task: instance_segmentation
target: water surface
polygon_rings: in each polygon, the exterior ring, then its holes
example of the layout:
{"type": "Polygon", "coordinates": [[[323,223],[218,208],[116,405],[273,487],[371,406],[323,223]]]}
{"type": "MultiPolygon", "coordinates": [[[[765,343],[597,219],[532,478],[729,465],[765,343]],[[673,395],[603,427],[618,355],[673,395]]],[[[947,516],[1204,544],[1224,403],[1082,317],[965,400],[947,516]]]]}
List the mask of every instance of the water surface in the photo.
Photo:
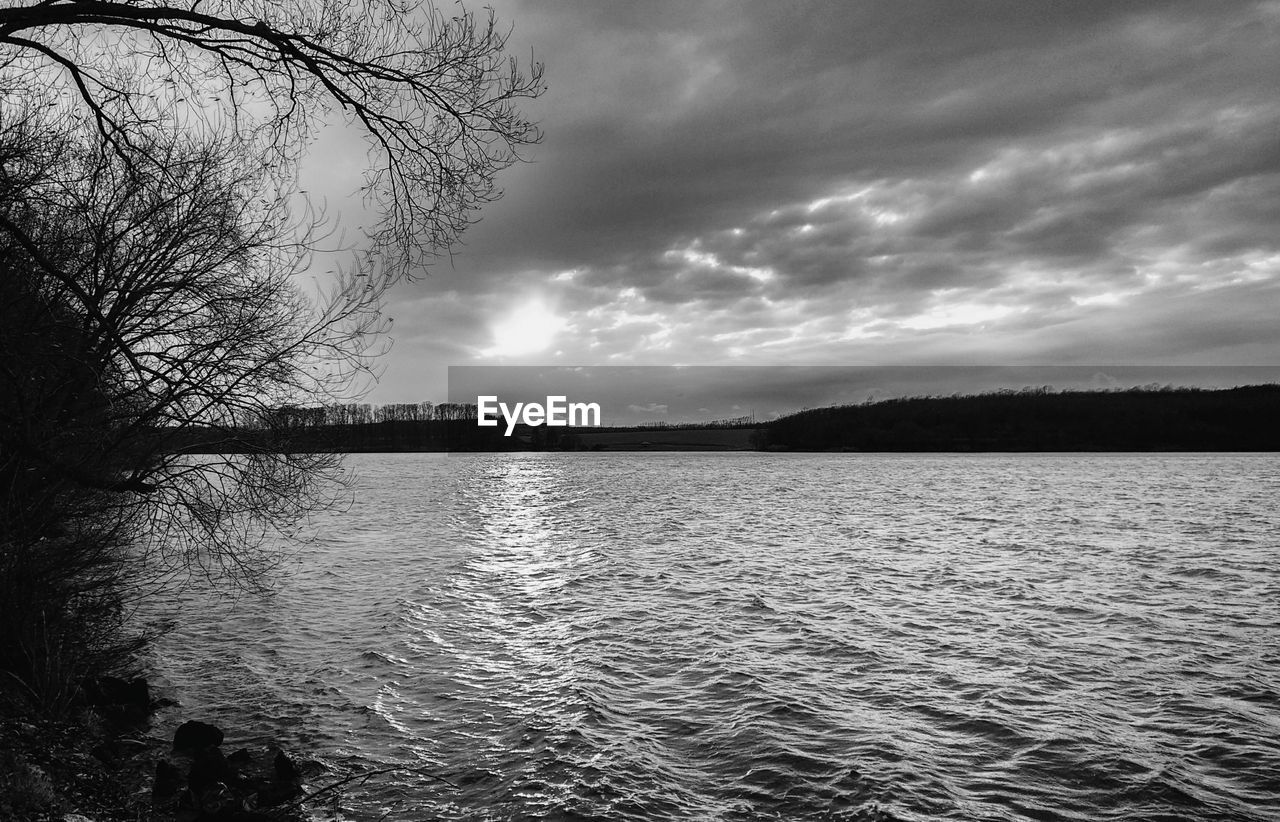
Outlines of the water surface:
{"type": "Polygon", "coordinates": [[[318,537],[272,596],[241,598],[234,608],[190,593],[179,630],[159,645],[156,664],[189,715],[224,723],[245,742],[280,738],[341,774],[402,763],[447,779],[453,787],[412,771],[378,778],[344,795],[338,810],[345,819],[534,819],[1269,820],[1280,818],[1280,457],[1271,455],[841,455],[641,454],[364,455],[351,458],[359,476],[356,505],[317,520],[318,537]]]}

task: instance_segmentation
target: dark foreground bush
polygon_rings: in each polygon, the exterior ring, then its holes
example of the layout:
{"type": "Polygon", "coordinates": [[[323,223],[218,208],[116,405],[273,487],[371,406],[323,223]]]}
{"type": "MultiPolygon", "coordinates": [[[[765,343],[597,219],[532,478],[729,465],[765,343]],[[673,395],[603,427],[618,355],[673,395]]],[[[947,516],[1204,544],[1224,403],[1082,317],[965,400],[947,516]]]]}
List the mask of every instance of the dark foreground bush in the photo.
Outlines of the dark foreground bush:
{"type": "Polygon", "coordinates": [[[160,818],[151,814],[146,789],[145,759],[119,755],[120,734],[89,710],[66,721],[0,719],[0,818],[8,822],[60,822],[69,814],[78,814],[97,822],[138,822],[149,819],[158,822],[160,818]]]}
{"type": "Polygon", "coordinates": [[[84,683],[108,674],[128,675],[144,638],[125,629],[124,619],[127,600],[122,570],[128,566],[116,534],[92,532],[21,542],[0,542],[0,715],[63,719],[81,698],[84,683]]]}

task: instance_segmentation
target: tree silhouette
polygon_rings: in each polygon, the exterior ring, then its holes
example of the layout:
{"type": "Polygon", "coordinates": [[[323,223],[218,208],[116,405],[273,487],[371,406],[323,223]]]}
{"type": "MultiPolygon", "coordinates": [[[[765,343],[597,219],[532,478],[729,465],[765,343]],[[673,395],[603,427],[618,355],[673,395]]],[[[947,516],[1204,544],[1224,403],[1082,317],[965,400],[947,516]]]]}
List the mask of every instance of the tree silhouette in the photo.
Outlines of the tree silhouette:
{"type": "Polygon", "coordinates": [[[300,155],[318,126],[338,115],[363,129],[370,149],[364,190],[381,219],[366,230],[365,248],[389,280],[412,273],[455,242],[476,208],[495,197],[494,175],[518,159],[518,149],[539,139],[538,130],[514,105],[543,91],[541,65],[530,65],[527,75],[506,52],[506,38],[491,13],[483,21],[461,7],[453,17],[421,3],[392,0],[293,0],[193,0],[187,3],[117,2],[94,0],[44,0],[0,9],[0,89],[8,106],[18,101],[61,115],[63,130],[86,130],[128,163],[167,169],[168,155],[154,153],[157,134],[178,134],[235,143],[262,163],[262,171],[289,191],[300,155]]]}
{"type": "MultiPolygon", "coordinates": [[[[333,456],[277,453],[270,438],[276,405],[288,400],[328,398],[364,363],[373,306],[341,296],[321,307],[309,305],[292,276],[306,264],[283,204],[255,202],[244,162],[216,146],[148,148],[168,164],[163,177],[143,173],[113,155],[62,145],[57,163],[27,162],[25,174],[0,176],[0,223],[15,228],[0,239],[4,357],[0,361],[0,394],[4,395],[0,474],[6,490],[2,514],[6,534],[15,544],[32,543],[83,518],[78,502],[92,499],[91,518],[127,524],[151,570],[171,571],[175,563],[253,583],[274,558],[257,550],[271,532],[328,499],[337,462],[333,456]],[[233,453],[191,459],[177,452],[193,432],[233,453]]],[[[0,157],[13,158],[25,146],[38,156],[47,139],[26,129],[0,131],[0,157]]]]}
{"type": "Polygon", "coordinates": [[[0,670],[45,704],[64,705],[86,660],[118,657],[108,627],[118,624],[124,598],[179,568],[256,583],[278,558],[272,538],[341,490],[337,458],[281,447],[291,419],[281,407],[316,407],[346,396],[353,377],[370,368],[385,290],[449,250],[481,205],[497,196],[494,177],[540,135],[515,104],[542,91],[540,66],[523,70],[505,54],[506,38],[493,21],[390,0],[293,2],[192,0],[184,4],[43,0],[0,8],[0,670]],[[335,231],[298,188],[298,166],[318,128],[342,120],[363,130],[370,150],[363,193],[379,217],[347,248],[354,253],[318,290],[302,287],[335,231]]]}

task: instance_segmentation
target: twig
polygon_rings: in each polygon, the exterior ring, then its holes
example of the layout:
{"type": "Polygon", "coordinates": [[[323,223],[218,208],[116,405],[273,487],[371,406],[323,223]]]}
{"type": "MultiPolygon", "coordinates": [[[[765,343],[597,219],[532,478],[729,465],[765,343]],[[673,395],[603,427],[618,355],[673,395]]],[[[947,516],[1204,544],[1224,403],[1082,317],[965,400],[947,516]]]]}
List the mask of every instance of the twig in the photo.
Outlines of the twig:
{"type": "Polygon", "coordinates": [[[350,783],[357,782],[361,784],[373,777],[396,772],[410,772],[447,785],[456,789],[458,785],[445,778],[439,776],[421,768],[402,766],[392,766],[349,776],[307,794],[290,804],[279,808],[273,812],[279,815],[289,811],[301,809],[306,803],[322,795],[336,790],[350,783]]]}

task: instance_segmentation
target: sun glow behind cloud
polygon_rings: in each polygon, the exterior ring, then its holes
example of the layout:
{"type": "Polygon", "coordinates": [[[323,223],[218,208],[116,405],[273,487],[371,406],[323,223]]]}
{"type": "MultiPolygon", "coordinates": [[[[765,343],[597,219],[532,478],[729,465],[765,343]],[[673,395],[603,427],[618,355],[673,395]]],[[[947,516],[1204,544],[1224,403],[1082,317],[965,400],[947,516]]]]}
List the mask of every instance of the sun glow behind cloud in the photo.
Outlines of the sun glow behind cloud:
{"type": "Polygon", "coordinates": [[[565,327],[565,321],[560,317],[539,297],[520,303],[491,326],[493,345],[481,352],[484,356],[505,357],[517,357],[544,352],[551,347],[557,335],[565,327]]]}

